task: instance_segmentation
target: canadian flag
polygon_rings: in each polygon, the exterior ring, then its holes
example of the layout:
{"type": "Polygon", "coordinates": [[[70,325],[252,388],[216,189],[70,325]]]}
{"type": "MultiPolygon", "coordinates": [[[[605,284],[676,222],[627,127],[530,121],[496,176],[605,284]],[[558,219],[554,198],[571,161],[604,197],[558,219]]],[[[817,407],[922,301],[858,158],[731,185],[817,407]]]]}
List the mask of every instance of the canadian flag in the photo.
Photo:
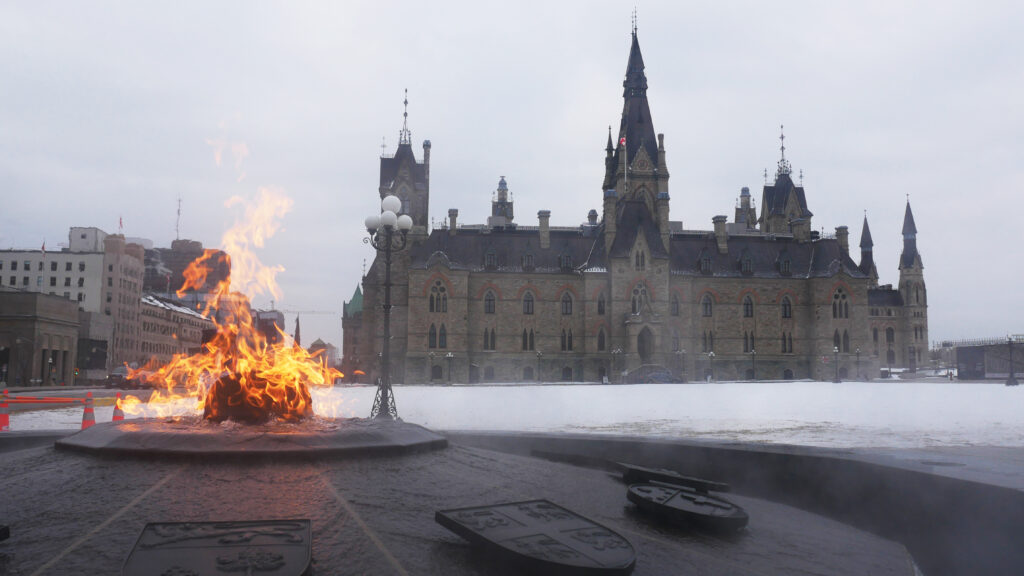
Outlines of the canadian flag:
{"type": "Polygon", "coordinates": [[[44,240],[41,248],[42,254],[45,258],[46,247],[45,249],[45,240],[44,240]]]}
{"type": "Polygon", "coordinates": [[[626,139],[625,137],[621,137],[619,143],[620,146],[625,146],[626,144],[626,139]]]}

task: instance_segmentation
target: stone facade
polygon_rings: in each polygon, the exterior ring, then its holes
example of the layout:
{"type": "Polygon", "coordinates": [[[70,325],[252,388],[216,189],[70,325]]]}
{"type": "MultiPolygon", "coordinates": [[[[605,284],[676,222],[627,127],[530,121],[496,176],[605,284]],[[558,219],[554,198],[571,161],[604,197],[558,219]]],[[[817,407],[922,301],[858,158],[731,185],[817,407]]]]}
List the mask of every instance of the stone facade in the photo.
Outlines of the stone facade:
{"type": "MultiPolygon", "coordinates": [[[[417,164],[406,129],[395,156],[381,159],[380,196],[397,195],[414,221],[407,248],[393,254],[391,295],[392,373],[395,383],[546,381],[646,381],[704,379],[829,379],[877,376],[881,349],[873,345],[872,333],[886,323],[872,314],[872,298],[886,298],[871,260],[870,237],[865,219],[860,264],[851,259],[847,226],[826,237],[813,230],[806,192],[793,179],[784,146],[774,181],[763,188],[760,219],[745,188],[731,224],[725,215],[713,218],[711,230],[686,230],[669,219],[669,175],[663,134],[655,134],[646,95],[647,81],[637,38],[634,32],[624,84],[622,119],[616,141],[608,133],[600,213],[591,209],[583,226],[551,227],[549,211],[540,210],[536,227],[516,224],[506,178],[500,179],[487,225],[459,225],[457,210],[450,210],[447,225],[427,230],[430,141],[424,143],[424,162],[417,164]]],[[[349,367],[351,354],[372,380],[379,374],[379,353],[382,348],[385,268],[380,254],[363,278],[358,314],[346,304],[343,348],[349,367]]],[[[927,339],[923,273],[908,203],[904,253],[901,263],[901,303],[892,305],[903,319],[894,345],[902,346],[913,323],[924,355],[927,339]]]]}

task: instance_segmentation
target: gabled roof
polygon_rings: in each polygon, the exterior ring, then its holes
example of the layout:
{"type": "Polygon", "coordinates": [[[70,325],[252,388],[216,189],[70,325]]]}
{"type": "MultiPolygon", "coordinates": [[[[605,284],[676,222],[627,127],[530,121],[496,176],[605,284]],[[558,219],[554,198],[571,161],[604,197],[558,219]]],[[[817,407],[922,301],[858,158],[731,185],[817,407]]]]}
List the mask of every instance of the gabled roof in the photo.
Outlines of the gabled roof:
{"type": "Polygon", "coordinates": [[[380,162],[380,187],[390,188],[404,163],[408,165],[415,188],[419,190],[425,189],[427,180],[424,164],[417,162],[410,143],[403,143],[398,146],[394,157],[381,157],[380,162]]]}
{"type": "Polygon", "coordinates": [[[803,186],[796,186],[787,172],[778,175],[774,184],[764,186],[760,222],[772,215],[785,215],[787,200],[791,191],[795,191],[796,197],[800,211],[797,217],[804,218],[814,216],[808,209],[803,186]]]}
{"type": "Polygon", "coordinates": [[[840,249],[838,242],[834,239],[825,239],[812,242],[799,242],[794,239],[762,236],[732,236],[727,241],[727,254],[719,254],[714,232],[703,234],[674,235],[671,240],[670,268],[673,274],[690,275],[708,275],[716,277],[739,277],[749,275],[756,277],[773,277],[806,278],[831,277],[841,272],[855,278],[867,277],[850,257],[840,249]],[[702,273],[700,263],[702,255],[711,259],[711,268],[708,274],[702,273]],[[752,268],[750,274],[742,274],[742,257],[750,257],[752,268]],[[783,275],[781,263],[789,259],[789,273],[783,275]]]}
{"type": "Polygon", "coordinates": [[[668,256],[661,240],[660,233],[646,203],[641,200],[626,200],[619,202],[616,208],[616,232],[610,253],[610,257],[628,257],[636,241],[638,235],[642,234],[650,249],[652,257],[663,258],[668,256]]]}
{"type": "Polygon", "coordinates": [[[539,243],[539,231],[535,229],[481,229],[459,228],[454,236],[445,229],[433,230],[426,240],[410,249],[410,269],[423,269],[441,263],[453,270],[485,271],[485,255],[492,252],[495,257],[495,272],[523,272],[524,255],[532,255],[534,272],[563,272],[560,257],[566,255],[570,256],[573,270],[581,269],[588,259],[593,250],[595,242],[603,243],[603,237],[583,234],[581,229],[553,229],[549,231],[549,248],[541,249],[539,243]]]}
{"type": "Polygon", "coordinates": [[[357,313],[361,313],[363,309],[363,295],[360,287],[358,284],[350,301],[346,303],[343,303],[343,317],[351,317],[357,313]]]}

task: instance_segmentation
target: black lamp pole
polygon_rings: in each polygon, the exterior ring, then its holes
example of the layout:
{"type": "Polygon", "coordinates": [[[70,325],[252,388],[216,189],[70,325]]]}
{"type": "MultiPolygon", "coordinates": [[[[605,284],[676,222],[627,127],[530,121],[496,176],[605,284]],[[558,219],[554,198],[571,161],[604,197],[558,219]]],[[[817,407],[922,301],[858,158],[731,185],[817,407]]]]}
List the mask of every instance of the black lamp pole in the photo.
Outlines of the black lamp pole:
{"type": "Polygon", "coordinates": [[[1008,335],[1007,340],[1009,356],[1009,376],[1006,382],[1006,386],[1017,386],[1019,383],[1015,375],[1015,371],[1013,353],[1013,338],[1008,335]]]}
{"type": "Polygon", "coordinates": [[[856,350],[856,355],[857,361],[856,366],[857,380],[859,381],[861,380],[860,365],[860,355],[861,353],[859,347],[856,350]]]}
{"type": "Polygon", "coordinates": [[[752,366],[752,380],[756,380],[756,350],[752,348],[751,350],[752,366]]]}
{"type": "Polygon", "coordinates": [[[450,385],[452,382],[452,364],[454,356],[453,352],[448,352],[445,357],[446,357],[448,366],[448,384],[450,385]]]}
{"type": "Polygon", "coordinates": [[[838,358],[839,348],[834,346],[835,370],[835,374],[833,382],[836,383],[840,383],[841,381],[839,374],[839,365],[838,358]]]}
{"type": "Polygon", "coordinates": [[[391,334],[390,330],[391,310],[391,275],[392,253],[403,250],[407,244],[407,235],[412,226],[412,220],[408,215],[396,216],[401,207],[401,200],[394,196],[387,196],[381,203],[382,211],[380,215],[372,215],[366,219],[366,228],[370,235],[363,240],[379,251],[384,252],[385,262],[384,301],[383,308],[384,316],[383,339],[381,358],[381,374],[370,418],[381,419],[396,419],[398,416],[393,394],[390,369],[390,344],[391,334]]]}

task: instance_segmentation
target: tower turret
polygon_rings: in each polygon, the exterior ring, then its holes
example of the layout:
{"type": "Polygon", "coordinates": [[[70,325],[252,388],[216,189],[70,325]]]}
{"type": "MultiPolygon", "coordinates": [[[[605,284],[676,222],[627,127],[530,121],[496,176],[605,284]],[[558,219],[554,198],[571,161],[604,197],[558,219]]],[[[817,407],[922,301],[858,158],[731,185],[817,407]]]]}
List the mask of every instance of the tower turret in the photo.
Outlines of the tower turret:
{"type": "Polygon", "coordinates": [[[902,232],[903,238],[903,249],[900,259],[900,281],[899,288],[904,301],[904,328],[907,343],[906,350],[901,350],[900,354],[906,358],[906,365],[913,371],[923,360],[928,351],[927,295],[923,272],[923,264],[916,242],[917,231],[908,197],[906,207],[902,232]]]}
{"type": "Polygon", "coordinates": [[[877,285],[878,275],[877,270],[873,260],[873,243],[869,227],[867,218],[865,213],[863,224],[861,238],[860,242],[861,256],[859,267],[860,270],[871,277],[877,285]]]}

